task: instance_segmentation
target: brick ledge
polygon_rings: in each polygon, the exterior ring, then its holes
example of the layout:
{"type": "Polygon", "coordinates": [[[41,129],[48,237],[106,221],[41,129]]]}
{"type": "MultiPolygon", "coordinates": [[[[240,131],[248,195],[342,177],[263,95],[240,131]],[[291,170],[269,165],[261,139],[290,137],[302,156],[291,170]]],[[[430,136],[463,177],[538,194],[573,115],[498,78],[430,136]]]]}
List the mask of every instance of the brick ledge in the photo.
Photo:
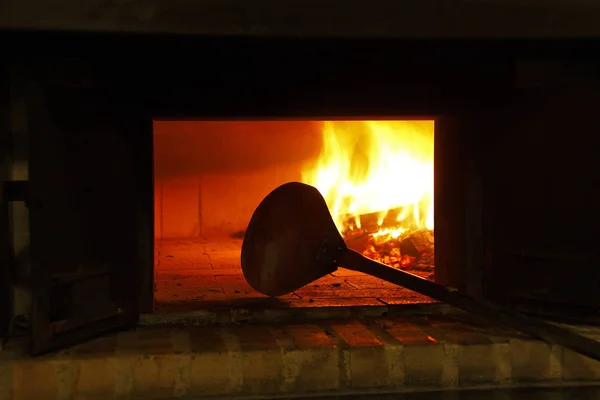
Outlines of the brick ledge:
{"type": "MultiPolygon", "coordinates": [[[[145,327],[100,338],[60,352],[33,359],[20,357],[8,358],[14,353],[9,349],[0,355],[0,400],[39,398],[39,393],[44,393],[44,399],[73,398],[98,399],[136,396],[151,399],[191,396],[296,395],[312,392],[402,391],[491,387],[540,384],[561,386],[572,382],[600,384],[600,363],[570,351],[546,344],[513,331],[449,316],[376,317],[366,320],[347,319],[318,323],[298,323],[274,326],[258,325],[242,325],[223,327],[145,327]]],[[[596,337],[600,329],[588,329],[587,333],[596,337]]]]}

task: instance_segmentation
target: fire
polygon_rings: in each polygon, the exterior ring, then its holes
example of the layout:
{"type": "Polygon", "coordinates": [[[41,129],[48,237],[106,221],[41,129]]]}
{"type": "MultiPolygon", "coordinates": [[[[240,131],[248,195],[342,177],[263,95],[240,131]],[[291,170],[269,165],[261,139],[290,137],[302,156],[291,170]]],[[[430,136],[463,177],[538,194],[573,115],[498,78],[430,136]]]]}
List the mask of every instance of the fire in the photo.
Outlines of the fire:
{"type": "Polygon", "coordinates": [[[434,121],[329,121],[323,123],[323,148],[316,161],[303,171],[303,181],[316,187],[323,195],[339,230],[349,248],[360,252],[367,257],[397,268],[411,271],[427,279],[433,279],[434,250],[433,223],[433,191],[434,121]]]}
{"type": "Polygon", "coordinates": [[[323,147],[317,161],[303,171],[303,181],[316,187],[324,197],[340,232],[346,237],[354,231],[364,229],[365,215],[376,219],[376,229],[368,228],[373,240],[382,237],[394,239],[420,229],[433,230],[433,165],[434,121],[328,121],[323,123],[323,147]]]}

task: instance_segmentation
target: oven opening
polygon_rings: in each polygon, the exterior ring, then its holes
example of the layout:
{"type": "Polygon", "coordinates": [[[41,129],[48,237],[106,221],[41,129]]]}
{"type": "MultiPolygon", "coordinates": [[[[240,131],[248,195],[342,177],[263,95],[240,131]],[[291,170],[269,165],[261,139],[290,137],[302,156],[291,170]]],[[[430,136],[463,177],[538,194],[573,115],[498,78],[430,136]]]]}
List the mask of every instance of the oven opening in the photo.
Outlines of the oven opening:
{"type": "Polygon", "coordinates": [[[240,252],[245,230],[255,208],[268,193],[283,183],[297,181],[315,186],[324,197],[338,229],[349,247],[372,259],[432,280],[434,273],[434,120],[390,120],[212,121],[154,121],[155,269],[155,307],[157,311],[190,310],[251,304],[277,305],[281,307],[366,306],[425,303],[433,300],[392,284],[357,272],[341,269],[292,293],[277,299],[271,299],[253,290],[243,277],[240,262],[240,252]]]}

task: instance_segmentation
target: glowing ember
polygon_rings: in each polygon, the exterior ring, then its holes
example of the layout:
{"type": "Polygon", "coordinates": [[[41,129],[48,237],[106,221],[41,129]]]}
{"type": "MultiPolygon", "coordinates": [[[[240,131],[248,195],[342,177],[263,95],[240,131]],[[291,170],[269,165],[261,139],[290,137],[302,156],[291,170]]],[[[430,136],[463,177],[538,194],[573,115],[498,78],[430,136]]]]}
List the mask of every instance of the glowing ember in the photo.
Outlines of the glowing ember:
{"type": "Polygon", "coordinates": [[[431,232],[433,228],[433,165],[434,121],[328,121],[323,123],[323,148],[316,162],[303,170],[303,181],[316,187],[324,196],[337,226],[349,246],[369,257],[400,268],[414,266],[422,257],[431,253],[431,263],[433,252],[433,236],[428,234],[427,246],[417,246],[413,244],[409,252],[407,244],[401,245],[418,232],[431,232]]]}

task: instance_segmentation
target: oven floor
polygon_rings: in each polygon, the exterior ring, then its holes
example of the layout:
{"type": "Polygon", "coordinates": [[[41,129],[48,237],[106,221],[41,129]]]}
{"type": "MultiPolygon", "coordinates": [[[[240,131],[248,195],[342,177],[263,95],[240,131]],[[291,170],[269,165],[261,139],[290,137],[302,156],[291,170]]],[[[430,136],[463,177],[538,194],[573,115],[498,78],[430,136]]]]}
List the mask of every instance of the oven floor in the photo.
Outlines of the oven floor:
{"type": "Polygon", "coordinates": [[[241,239],[226,238],[206,240],[167,240],[157,241],[155,247],[155,307],[156,311],[186,311],[222,307],[241,306],[289,308],[341,307],[348,306],[378,306],[434,303],[432,299],[373,277],[353,271],[342,269],[292,293],[277,299],[269,298],[253,290],[245,280],[242,274],[240,260],[241,239]]]}

